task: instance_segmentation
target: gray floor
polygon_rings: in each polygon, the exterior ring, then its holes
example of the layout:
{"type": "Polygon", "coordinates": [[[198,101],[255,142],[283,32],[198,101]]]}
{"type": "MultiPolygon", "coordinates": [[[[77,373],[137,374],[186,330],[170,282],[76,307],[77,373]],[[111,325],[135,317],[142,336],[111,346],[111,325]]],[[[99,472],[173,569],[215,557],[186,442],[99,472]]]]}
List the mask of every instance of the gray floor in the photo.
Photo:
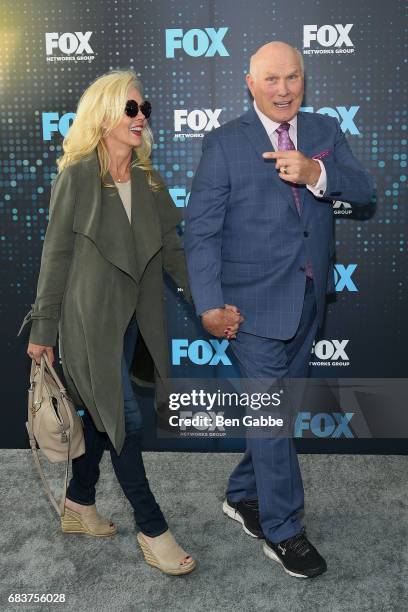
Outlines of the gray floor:
{"type": "MultiPolygon", "coordinates": [[[[56,516],[47,501],[28,451],[2,450],[0,454],[1,494],[3,527],[0,532],[1,554],[1,610],[147,611],[191,610],[212,612],[249,610],[318,612],[351,611],[396,612],[408,610],[407,457],[376,456],[300,455],[306,494],[306,524],[310,537],[327,559],[329,568],[326,574],[314,580],[302,580],[288,577],[278,566],[263,555],[260,542],[246,536],[235,522],[224,518],[221,508],[226,477],[236,462],[239,455],[228,454],[149,453],[145,455],[146,468],[154,491],[177,538],[198,560],[199,566],[192,574],[182,577],[169,577],[146,565],[135,540],[131,510],[113,474],[108,454],[103,458],[98,493],[98,509],[111,515],[119,527],[119,533],[111,539],[95,539],[87,536],[61,534],[56,516]],[[66,593],[67,604],[43,605],[7,604],[10,592],[66,593]]],[[[62,481],[57,477],[61,466],[51,466],[48,471],[55,486],[62,481]]]]}

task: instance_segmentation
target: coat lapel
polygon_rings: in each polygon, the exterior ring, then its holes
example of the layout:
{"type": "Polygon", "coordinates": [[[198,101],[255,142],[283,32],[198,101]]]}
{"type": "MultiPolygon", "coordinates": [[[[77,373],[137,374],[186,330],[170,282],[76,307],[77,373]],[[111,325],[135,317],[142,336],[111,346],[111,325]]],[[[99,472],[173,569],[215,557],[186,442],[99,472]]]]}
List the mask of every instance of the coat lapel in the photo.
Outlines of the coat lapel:
{"type": "Polygon", "coordinates": [[[162,242],[160,221],[156,206],[155,197],[149,186],[145,171],[135,166],[131,168],[132,192],[132,206],[131,225],[135,247],[138,277],[141,278],[147,265],[152,258],[162,248],[162,242]]]}
{"type": "MultiPolygon", "coordinates": [[[[101,187],[98,158],[95,151],[82,166],[78,197],[73,228],[75,232],[83,234],[93,241],[104,258],[128,275],[138,284],[139,279],[135,248],[131,227],[125,210],[116,187],[101,187]]],[[[113,184],[112,177],[108,174],[107,181],[113,184]]],[[[132,198],[134,190],[132,181],[132,198]]]]}
{"type": "Polygon", "coordinates": [[[244,133],[255,149],[260,159],[266,164],[270,165],[272,178],[276,186],[278,187],[288,203],[297,215],[298,214],[292,191],[290,186],[286,184],[283,180],[279,178],[278,173],[275,168],[274,160],[267,161],[263,159],[262,154],[273,149],[271,141],[267,133],[254,109],[251,108],[248,112],[243,115],[241,119],[241,126],[244,133]]]}

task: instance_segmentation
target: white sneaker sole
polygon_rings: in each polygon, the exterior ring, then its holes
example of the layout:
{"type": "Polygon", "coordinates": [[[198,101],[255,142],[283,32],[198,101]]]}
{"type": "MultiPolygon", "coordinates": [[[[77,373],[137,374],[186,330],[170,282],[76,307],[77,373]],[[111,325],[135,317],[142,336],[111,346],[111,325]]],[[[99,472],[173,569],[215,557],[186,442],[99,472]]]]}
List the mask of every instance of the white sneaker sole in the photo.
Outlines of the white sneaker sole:
{"type": "Polygon", "coordinates": [[[230,518],[240,523],[245,533],[250,536],[256,539],[261,539],[246,528],[243,518],[238,511],[233,508],[228,504],[227,500],[224,500],[222,508],[224,513],[230,518]]]}
{"type": "Polygon", "coordinates": [[[298,574],[287,569],[282,562],[276,553],[268,547],[266,543],[264,543],[263,547],[263,551],[266,556],[271,559],[279,563],[282,567],[286,573],[293,577],[300,578],[308,578],[308,576],[300,574],[298,574]]]}

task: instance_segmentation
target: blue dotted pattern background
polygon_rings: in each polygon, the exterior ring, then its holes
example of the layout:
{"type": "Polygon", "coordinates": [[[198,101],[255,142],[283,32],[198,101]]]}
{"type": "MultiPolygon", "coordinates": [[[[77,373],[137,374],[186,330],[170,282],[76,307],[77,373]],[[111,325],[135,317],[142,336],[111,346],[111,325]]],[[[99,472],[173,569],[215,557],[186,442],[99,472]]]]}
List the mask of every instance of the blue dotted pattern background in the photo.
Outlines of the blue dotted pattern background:
{"type": "MultiPolygon", "coordinates": [[[[367,0],[332,2],[297,0],[272,0],[192,2],[184,0],[152,1],[45,1],[3,0],[0,63],[2,90],[1,109],[0,245],[1,271],[0,304],[2,346],[15,350],[15,331],[34,297],[47,218],[50,183],[56,172],[56,159],[61,153],[62,136],[54,131],[48,141],[43,140],[42,113],[73,113],[80,94],[95,77],[113,68],[134,68],[144,82],[145,96],[154,104],[151,124],[155,138],[154,163],[164,176],[169,188],[187,194],[200,157],[202,138],[185,125],[183,139],[175,132],[174,110],[221,109],[218,122],[223,123],[247,111],[251,102],[244,82],[250,55],[262,44],[270,40],[284,40],[303,50],[303,25],[354,24],[350,32],[354,54],[305,55],[306,93],[303,105],[315,109],[359,106],[354,120],[360,134],[345,133],[354,152],[376,178],[375,212],[336,217],[337,262],[358,265],[353,278],[359,292],[342,291],[328,309],[324,338],[348,338],[349,367],[346,376],[406,376],[406,367],[407,241],[406,197],[407,131],[406,38],[404,34],[405,3],[398,0],[387,4],[386,19],[384,3],[367,0]],[[188,30],[228,27],[223,43],[229,56],[191,57],[182,49],[175,49],[175,58],[166,58],[165,29],[178,28],[188,30]],[[93,32],[88,41],[93,51],[77,61],[59,60],[63,54],[56,48],[54,61],[46,61],[45,33],[79,32],[93,32]]],[[[171,292],[167,293],[170,337],[205,337],[191,310],[171,292]]],[[[186,363],[174,369],[177,376],[216,375],[213,369],[186,363]]],[[[21,362],[11,360],[6,373],[15,377],[21,362]]],[[[317,368],[313,375],[327,375],[317,368]]],[[[340,370],[332,369],[333,375],[342,375],[340,370]]]]}

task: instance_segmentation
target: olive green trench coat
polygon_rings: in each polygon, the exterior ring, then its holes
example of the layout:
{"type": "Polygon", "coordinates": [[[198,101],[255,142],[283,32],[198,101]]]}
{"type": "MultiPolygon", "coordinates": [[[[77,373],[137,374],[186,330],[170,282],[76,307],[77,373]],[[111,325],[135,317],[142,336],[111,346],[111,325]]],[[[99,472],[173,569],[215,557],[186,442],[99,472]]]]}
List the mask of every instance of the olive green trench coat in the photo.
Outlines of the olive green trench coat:
{"type": "Polygon", "coordinates": [[[190,302],[184,255],[176,229],[181,217],[166,188],[153,192],[149,187],[146,172],[134,166],[131,170],[131,219],[130,223],[116,187],[102,187],[98,159],[96,153],[66,168],[57,176],[51,192],[50,217],[44,242],[36,299],[23,324],[31,321],[30,342],[54,347],[59,332],[61,359],[68,390],[75,402],[87,406],[99,431],[107,433],[117,452],[121,451],[125,436],[124,411],[121,369],[124,333],[135,311],[139,330],[139,336],[131,373],[137,378],[152,382],[169,377],[169,361],[165,314],[163,269],[168,272],[190,302]]]}

